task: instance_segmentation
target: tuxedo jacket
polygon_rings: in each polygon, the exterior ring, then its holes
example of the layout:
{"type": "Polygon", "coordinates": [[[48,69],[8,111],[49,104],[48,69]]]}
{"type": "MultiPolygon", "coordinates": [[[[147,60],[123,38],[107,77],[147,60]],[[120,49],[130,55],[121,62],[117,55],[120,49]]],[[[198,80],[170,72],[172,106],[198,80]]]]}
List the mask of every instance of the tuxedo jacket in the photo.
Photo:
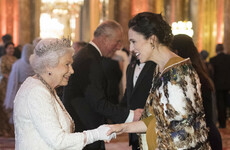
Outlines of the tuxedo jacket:
{"type": "MultiPolygon", "coordinates": [[[[96,48],[93,45],[89,44],[80,50],[74,58],[73,68],[74,72],[70,77],[68,85],[64,88],[63,97],[63,102],[68,112],[69,112],[75,123],[75,130],[78,132],[82,132],[82,131],[96,128],[101,125],[106,123],[106,119],[110,119],[116,123],[123,123],[127,118],[129,114],[129,110],[120,106],[112,104],[108,100],[106,92],[107,88],[107,82],[105,73],[103,70],[102,62],[102,58],[100,54],[96,48]]],[[[89,149],[104,149],[99,146],[104,142],[96,142],[90,145],[85,148],[90,147],[89,149]]]]}
{"type": "Polygon", "coordinates": [[[230,90],[230,55],[222,53],[221,53],[216,56],[210,59],[210,63],[212,64],[214,71],[213,79],[214,81],[216,90],[230,90]]]}
{"type": "MultiPolygon", "coordinates": [[[[126,77],[127,75],[126,88],[125,93],[123,98],[122,101],[121,105],[126,107],[132,110],[134,110],[138,108],[144,108],[152,83],[153,75],[156,65],[154,62],[148,61],[143,68],[136,82],[135,86],[133,86],[133,81],[135,68],[137,64],[134,62],[130,63],[127,68],[126,77]]],[[[130,134],[129,137],[129,141],[130,145],[133,145],[136,141],[138,144],[138,136],[135,134],[130,134]]]]}
{"type": "Polygon", "coordinates": [[[107,96],[110,102],[114,104],[118,104],[119,103],[120,89],[120,83],[122,76],[122,72],[120,68],[119,62],[110,58],[106,58],[104,57],[102,61],[103,68],[106,75],[107,83],[107,96]]]}

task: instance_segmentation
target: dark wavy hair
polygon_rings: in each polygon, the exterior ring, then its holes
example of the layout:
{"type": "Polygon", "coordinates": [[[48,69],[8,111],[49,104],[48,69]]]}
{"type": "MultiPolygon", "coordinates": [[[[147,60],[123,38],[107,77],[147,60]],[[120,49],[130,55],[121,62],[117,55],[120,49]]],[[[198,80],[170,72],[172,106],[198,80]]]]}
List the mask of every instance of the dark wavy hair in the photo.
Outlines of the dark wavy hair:
{"type": "Polygon", "coordinates": [[[128,22],[128,27],[141,34],[144,35],[145,39],[147,39],[153,35],[155,35],[158,39],[161,44],[168,46],[170,46],[171,42],[172,42],[173,36],[172,32],[171,27],[163,18],[161,14],[157,14],[149,12],[143,12],[138,14],[128,22]]]}
{"type": "Polygon", "coordinates": [[[3,43],[5,44],[9,42],[12,42],[12,36],[9,34],[4,34],[6,35],[2,36],[3,43]]]}
{"type": "Polygon", "coordinates": [[[198,74],[199,78],[204,80],[210,89],[210,90],[214,91],[215,88],[214,87],[213,81],[211,79],[208,74],[208,70],[206,66],[202,60],[200,55],[194,43],[192,38],[184,34],[178,34],[180,35],[175,35],[172,44],[172,50],[180,56],[180,57],[187,58],[189,57],[191,61],[193,66],[198,74]]]}
{"type": "Polygon", "coordinates": [[[12,42],[7,42],[4,47],[6,49],[9,45],[13,45],[14,47],[14,43],[12,42]]]}

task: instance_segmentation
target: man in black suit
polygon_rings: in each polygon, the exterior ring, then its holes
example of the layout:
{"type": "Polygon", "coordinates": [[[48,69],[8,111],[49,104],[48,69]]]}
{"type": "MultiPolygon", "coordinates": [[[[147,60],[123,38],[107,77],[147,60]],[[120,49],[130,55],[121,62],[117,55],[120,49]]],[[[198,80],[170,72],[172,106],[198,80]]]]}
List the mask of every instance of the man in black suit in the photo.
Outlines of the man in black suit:
{"type": "MultiPolygon", "coordinates": [[[[151,86],[153,77],[153,73],[155,69],[156,65],[154,62],[149,61],[145,63],[139,64],[139,62],[134,60],[134,61],[129,64],[127,68],[126,77],[127,79],[126,84],[126,88],[124,96],[121,102],[121,105],[126,107],[132,110],[134,110],[138,108],[144,108],[151,86]]],[[[129,134],[129,145],[132,145],[132,150],[138,150],[139,148],[139,138],[137,134],[133,133],[129,134]]]]}
{"type": "Polygon", "coordinates": [[[120,89],[120,83],[122,76],[122,72],[120,68],[120,65],[118,61],[113,59],[104,57],[102,61],[102,66],[103,64],[104,71],[106,75],[107,83],[107,95],[110,102],[114,104],[118,104],[119,103],[120,89]]]}
{"type": "Polygon", "coordinates": [[[216,49],[217,56],[214,57],[210,59],[210,63],[212,64],[214,71],[213,79],[214,81],[216,91],[217,107],[218,111],[218,115],[219,127],[221,128],[225,128],[226,126],[226,111],[228,95],[228,91],[230,90],[230,55],[224,53],[224,49],[223,44],[217,44],[216,49]]]}
{"type": "MultiPolygon", "coordinates": [[[[79,132],[90,129],[93,129],[101,125],[106,123],[106,119],[110,119],[114,122],[119,123],[133,121],[135,121],[139,119],[143,110],[142,109],[138,109],[134,111],[113,104],[109,102],[107,94],[107,84],[106,75],[103,70],[102,61],[102,56],[107,57],[112,57],[116,50],[120,49],[122,45],[122,34],[123,34],[121,26],[117,22],[113,21],[105,21],[97,27],[94,33],[94,37],[92,41],[85,47],[80,50],[74,58],[73,68],[75,73],[70,77],[68,86],[64,88],[63,98],[63,102],[67,110],[75,122],[75,128],[77,132],[79,132]]],[[[85,147],[84,150],[105,150],[104,141],[99,141],[85,147]]]]}

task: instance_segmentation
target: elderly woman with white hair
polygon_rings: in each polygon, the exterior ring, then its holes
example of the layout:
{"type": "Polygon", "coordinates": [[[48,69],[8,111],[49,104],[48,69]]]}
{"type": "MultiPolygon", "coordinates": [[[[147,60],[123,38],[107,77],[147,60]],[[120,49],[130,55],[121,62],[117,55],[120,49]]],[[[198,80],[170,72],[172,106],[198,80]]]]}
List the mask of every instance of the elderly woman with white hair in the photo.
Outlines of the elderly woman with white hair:
{"type": "Polygon", "coordinates": [[[70,44],[70,39],[53,39],[44,39],[40,41],[34,49],[34,54],[30,58],[30,63],[35,73],[34,77],[28,77],[21,86],[15,98],[14,109],[15,137],[16,142],[15,146],[16,150],[43,150],[64,149],[66,150],[73,149],[77,150],[82,149],[86,145],[98,140],[104,140],[109,141],[115,135],[107,136],[106,134],[109,128],[103,125],[95,129],[77,133],[73,133],[74,129],[74,122],[66,110],[56,93],[55,88],[61,86],[67,85],[69,78],[73,72],[72,66],[73,60],[72,58],[74,51],[70,44]]]}

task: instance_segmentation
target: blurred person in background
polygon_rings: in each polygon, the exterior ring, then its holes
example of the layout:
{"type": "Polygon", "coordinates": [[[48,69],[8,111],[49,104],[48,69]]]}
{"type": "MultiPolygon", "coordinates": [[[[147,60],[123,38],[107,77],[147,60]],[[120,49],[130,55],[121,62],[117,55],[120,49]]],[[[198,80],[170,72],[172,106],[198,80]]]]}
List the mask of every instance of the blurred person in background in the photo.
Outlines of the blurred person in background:
{"type": "Polygon", "coordinates": [[[2,36],[3,45],[0,45],[0,59],[1,57],[2,56],[5,54],[5,45],[10,42],[12,42],[12,36],[9,34],[4,34],[6,35],[2,36]]]}
{"type": "MultiPolygon", "coordinates": [[[[5,55],[5,45],[10,42],[12,42],[12,36],[9,34],[5,34],[7,35],[2,36],[2,39],[3,43],[1,43],[0,48],[0,65],[1,63],[1,56],[5,55]]],[[[1,72],[1,66],[0,69],[0,84],[3,77],[2,73],[1,72]]]]}
{"type": "Polygon", "coordinates": [[[209,75],[209,73],[207,69],[205,64],[201,58],[199,53],[191,37],[188,36],[183,34],[178,34],[180,35],[175,35],[172,44],[173,51],[174,51],[180,56],[183,58],[190,58],[191,62],[197,73],[199,77],[201,84],[201,90],[205,115],[206,122],[207,126],[209,129],[208,135],[208,139],[213,150],[222,150],[222,143],[221,136],[217,128],[212,119],[213,119],[213,107],[212,109],[213,103],[212,105],[213,99],[213,94],[211,93],[215,92],[214,84],[209,75]]]}
{"type": "Polygon", "coordinates": [[[7,85],[8,80],[10,72],[11,72],[12,67],[13,63],[18,59],[14,56],[13,57],[14,51],[14,44],[11,42],[10,42],[5,45],[5,49],[6,53],[1,58],[0,66],[2,75],[3,77],[0,84],[0,112],[1,110],[0,117],[0,125],[1,123],[0,130],[0,134],[2,134],[4,136],[12,136],[13,134],[12,128],[10,124],[9,123],[9,115],[6,115],[7,113],[3,105],[5,97],[7,85]]]}
{"type": "Polygon", "coordinates": [[[208,50],[202,50],[200,53],[200,55],[202,59],[206,66],[208,73],[208,74],[211,78],[212,79],[213,79],[213,75],[214,73],[213,68],[210,62],[207,61],[207,59],[209,55],[210,54],[206,51],[208,50]]]}
{"type": "Polygon", "coordinates": [[[21,58],[14,63],[8,79],[7,89],[6,92],[6,96],[4,101],[4,105],[6,109],[10,116],[10,123],[13,124],[13,116],[12,116],[14,100],[15,97],[17,92],[21,85],[28,76],[30,76],[34,75],[34,72],[29,62],[29,58],[33,53],[34,48],[33,45],[29,44],[26,44],[23,46],[21,58]]]}
{"type": "Polygon", "coordinates": [[[22,46],[23,45],[17,45],[19,46],[15,47],[14,55],[17,59],[21,58],[22,46]]]}
{"type": "Polygon", "coordinates": [[[120,49],[122,50],[118,50],[116,51],[114,56],[113,59],[118,61],[119,63],[122,74],[122,76],[121,81],[119,86],[120,88],[120,99],[119,97],[120,102],[124,95],[126,86],[126,75],[127,67],[129,64],[130,63],[128,50],[127,50],[124,48],[120,49]]]}
{"type": "Polygon", "coordinates": [[[216,47],[216,53],[218,54],[210,59],[210,63],[212,64],[214,70],[213,79],[215,85],[216,93],[216,97],[218,113],[219,128],[226,128],[226,126],[227,112],[226,112],[228,101],[228,93],[230,89],[230,55],[224,53],[224,48],[223,44],[217,44],[216,47]]]}
{"type": "Polygon", "coordinates": [[[75,53],[76,55],[78,51],[87,45],[87,43],[83,41],[76,41],[78,42],[74,42],[73,45],[72,45],[75,51],[75,53]]]}

